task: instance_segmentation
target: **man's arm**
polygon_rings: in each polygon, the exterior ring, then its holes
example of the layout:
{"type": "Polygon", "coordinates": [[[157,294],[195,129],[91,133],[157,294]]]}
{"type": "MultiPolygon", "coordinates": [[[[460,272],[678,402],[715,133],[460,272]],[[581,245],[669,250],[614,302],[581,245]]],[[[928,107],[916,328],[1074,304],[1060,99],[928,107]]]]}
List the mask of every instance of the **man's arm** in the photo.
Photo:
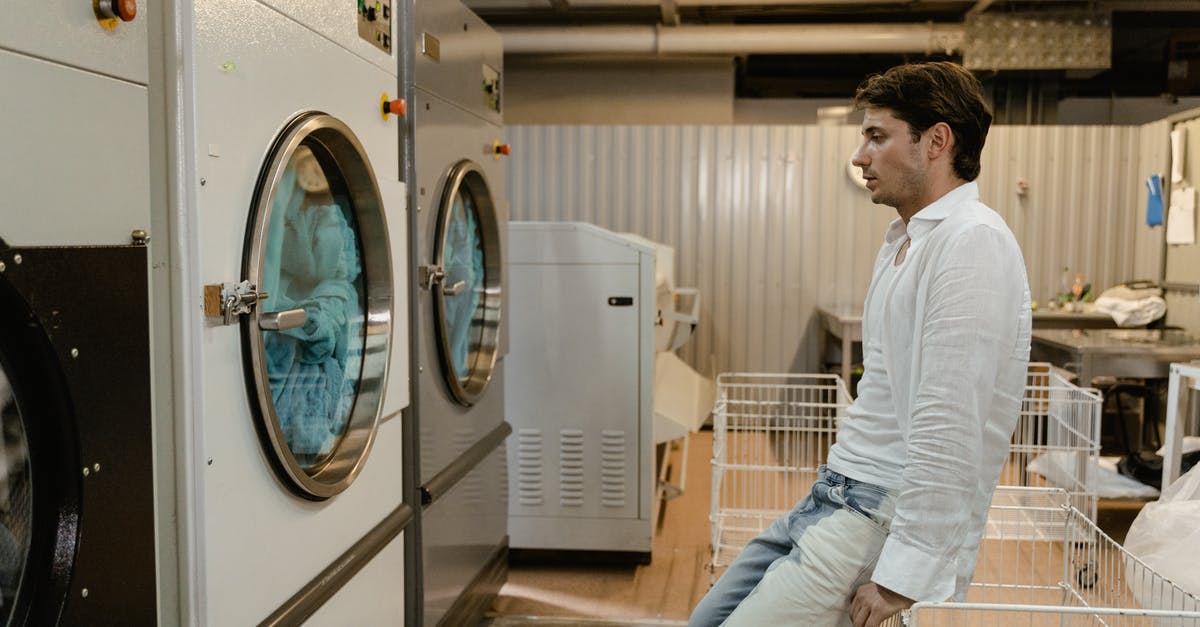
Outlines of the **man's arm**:
{"type": "Polygon", "coordinates": [[[871,580],[888,591],[913,600],[944,600],[954,593],[957,571],[957,554],[967,536],[973,502],[981,473],[982,433],[1000,362],[1009,356],[1012,332],[1024,298],[1020,257],[1007,233],[984,225],[971,226],[947,245],[929,282],[920,339],[920,362],[914,360],[910,376],[916,387],[910,401],[911,410],[907,456],[890,532],[871,580]]]}

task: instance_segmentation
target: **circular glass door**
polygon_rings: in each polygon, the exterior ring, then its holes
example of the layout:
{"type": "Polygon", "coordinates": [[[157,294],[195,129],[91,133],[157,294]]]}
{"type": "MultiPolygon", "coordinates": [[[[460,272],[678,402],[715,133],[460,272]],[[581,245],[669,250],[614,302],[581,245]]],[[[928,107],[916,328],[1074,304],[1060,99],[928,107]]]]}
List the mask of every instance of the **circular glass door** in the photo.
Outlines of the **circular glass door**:
{"type": "Polygon", "coordinates": [[[435,293],[435,323],[443,373],[453,397],[461,404],[469,406],[477,402],[490,382],[497,358],[502,296],[499,222],[488,185],[478,165],[464,159],[449,170],[441,199],[435,245],[435,267],[440,268],[439,281],[431,286],[435,293]]]}
{"type": "Polygon", "coordinates": [[[385,216],[375,176],[362,145],[345,124],[327,114],[313,112],[299,116],[288,125],[276,143],[261,174],[249,228],[242,275],[258,288],[259,300],[252,315],[243,319],[249,385],[257,404],[260,431],[281,475],[298,494],[315,500],[331,497],[350,485],[366,460],[377,429],[391,332],[392,283],[385,216]]]}
{"type": "Polygon", "coordinates": [[[13,620],[17,596],[20,589],[30,548],[33,516],[32,507],[32,478],[29,460],[29,446],[26,436],[24,418],[15,398],[10,379],[0,367],[0,603],[0,614],[3,624],[10,624],[13,620]]]}

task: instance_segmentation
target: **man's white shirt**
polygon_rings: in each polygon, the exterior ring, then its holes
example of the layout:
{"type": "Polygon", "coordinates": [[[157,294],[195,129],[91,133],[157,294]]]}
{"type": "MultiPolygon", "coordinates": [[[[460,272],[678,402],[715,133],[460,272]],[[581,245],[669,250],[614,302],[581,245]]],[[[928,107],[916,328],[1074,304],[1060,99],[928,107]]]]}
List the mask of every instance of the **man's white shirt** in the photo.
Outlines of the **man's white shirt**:
{"type": "Polygon", "coordinates": [[[965,598],[992,494],[1004,465],[1023,396],[1030,344],[1031,310],[1027,277],[1019,245],[1001,217],[980,201],[976,183],[962,184],[913,216],[907,225],[900,218],[892,222],[879,253],[863,311],[864,371],[856,400],[841,423],[835,445],[829,451],[828,468],[849,477],[896,490],[896,510],[889,535],[872,576],[873,582],[917,601],[965,598]],[[904,260],[896,266],[895,258],[905,240],[911,240],[904,260]]]}

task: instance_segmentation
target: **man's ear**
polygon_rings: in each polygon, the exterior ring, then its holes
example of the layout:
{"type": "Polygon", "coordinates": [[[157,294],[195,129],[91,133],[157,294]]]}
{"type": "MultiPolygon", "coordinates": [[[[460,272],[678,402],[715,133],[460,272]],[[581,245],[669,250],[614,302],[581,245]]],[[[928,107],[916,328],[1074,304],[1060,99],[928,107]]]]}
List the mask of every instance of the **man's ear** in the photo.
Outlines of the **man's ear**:
{"type": "Polygon", "coordinates": [[[951,153],[955,140],[952,130],[945,122],[939,122],[927,130],[929,141],[928,155],[931,160],[935,160],[943,154],[949,155],[951,153]]]}

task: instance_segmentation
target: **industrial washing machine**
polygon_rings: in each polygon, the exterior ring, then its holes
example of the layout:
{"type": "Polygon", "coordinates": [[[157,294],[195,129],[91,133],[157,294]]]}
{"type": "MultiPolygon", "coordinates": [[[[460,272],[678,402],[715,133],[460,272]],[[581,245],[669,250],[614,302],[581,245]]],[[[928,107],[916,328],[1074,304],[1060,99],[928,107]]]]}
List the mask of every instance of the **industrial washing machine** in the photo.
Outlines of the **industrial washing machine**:
{"type": "Polygon", "coordinates": [[[419,592],[422,625],[468,625],[487,609],[507,574],[507,474],[504,442],[511,429],[504,419],[503,370],[506,336],[504,264],[507,211],[501,107],[502,44],[499,35],[457,0],[415,2],[413,183],[409,203],[417,208],[414,259],[417,269],[414,344],[418,374],[413,398],[419,433],[419,481],[423,502],[419,541],[409,545],[421,552],[419,592]]]}
{"type": "Polygon", "coordinates": [[[292,624],[369,625],[401,624],[404,614],[404,556],[402,532],[412,517],[404,486],[402,409],[409,405],[406,190],[400,179],[399,142],[404,103],[398,99],[398,8],[389,0],[356,3],[325,0],[197,0],[167,6],[175,12],[163,19],[168,86],[166,131],[176,218],[171,235],[179,270],[172,278],[179,303],[176,340],[181,436],[181,611],[184,622],[199,625],[292,624]]]}
{"type": "Polygon", "coordinates": [[[88,2],[52,2],[33,10],[12,11],[0,24],[0,150],[2,154],[0,216],[0,625],[154,624],[157,620],[155,554],[155,500],[152,437],[147,231],[150,217],[146,26],[134,2],[88,2]]]}

